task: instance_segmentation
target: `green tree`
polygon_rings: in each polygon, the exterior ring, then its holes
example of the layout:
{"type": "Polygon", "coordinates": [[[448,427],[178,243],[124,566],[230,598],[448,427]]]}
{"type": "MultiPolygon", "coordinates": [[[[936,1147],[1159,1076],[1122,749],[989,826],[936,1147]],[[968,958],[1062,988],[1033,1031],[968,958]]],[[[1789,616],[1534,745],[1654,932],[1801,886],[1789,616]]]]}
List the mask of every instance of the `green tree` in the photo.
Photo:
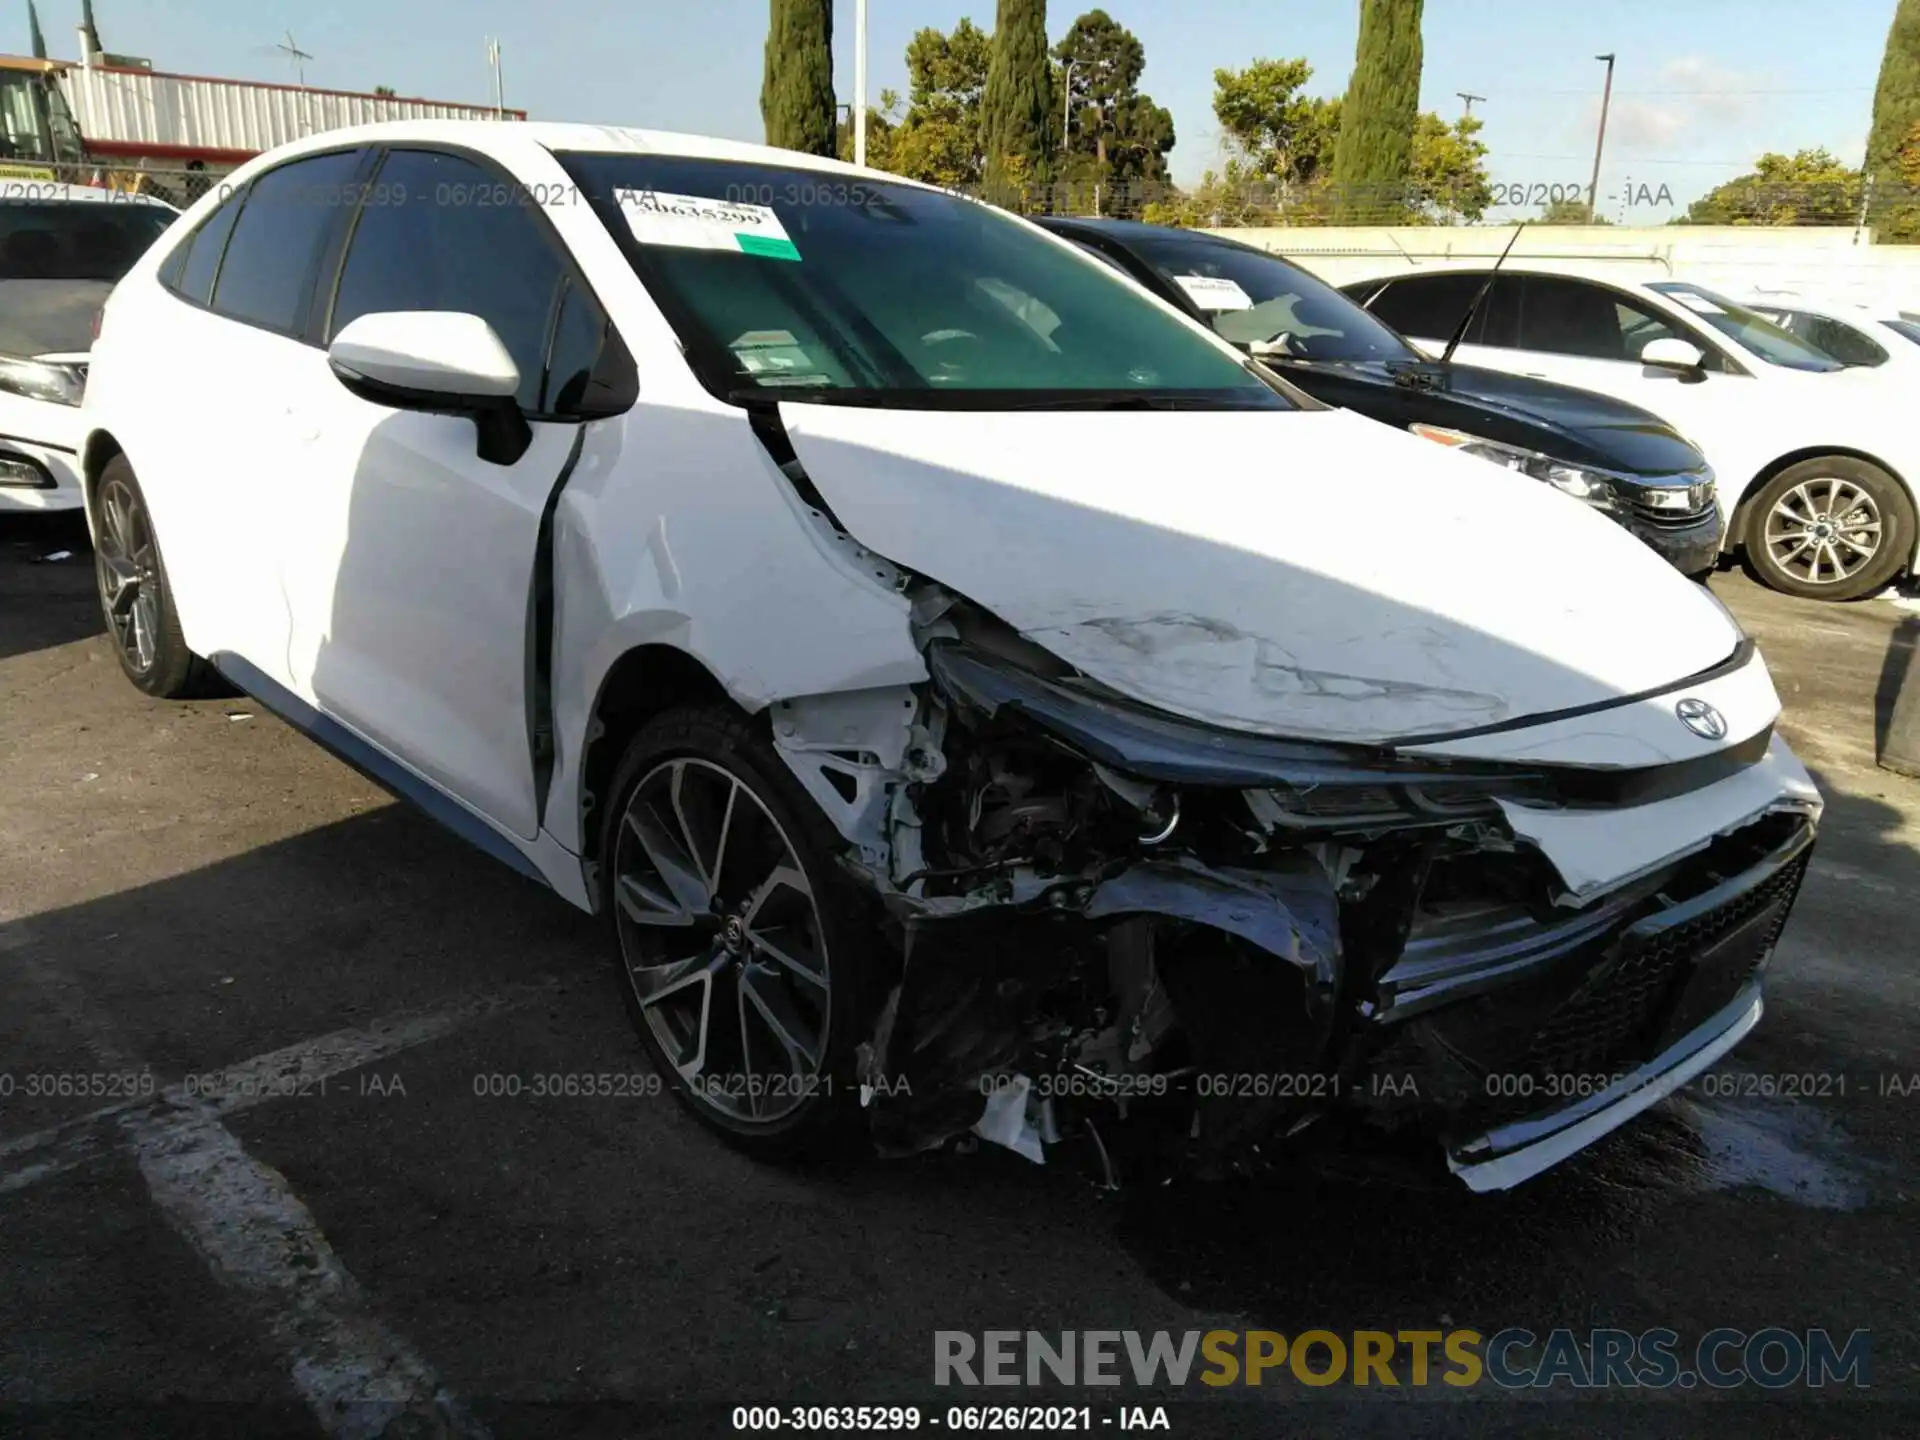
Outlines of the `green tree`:
{"type": "Polygon", "coordinates": [[[29,0],[30,52],[34,59],[48,59],[46,44],[35,5],[29,0]]]}
{"type": "MultiPolygon", "coordinates": [[[[900,131],[902,98],[895,90],[882,89],[879,106],[868,106],[867,137],[867,164],[869,168],[901,173],[894,161],[893,151],[900,131]]],[[[855,157],[855,137],[853,125],[850,121],[838,131],[838,159],[853,164],[855,157]]]]}
{"type": "Polygon", "coordinates": [[[102,49],[93,10],[92,0],[82,0],[82,27],[85,33],[85,39],[91,53],[101,53],[102,49]]]}
{"type": "Polygon", "coordinates": [[[1254,176],[1270,178],[1284,186],[1307,184],[1326,177],[1331,165],[1334,141],[1338,128],[1342,101],[1304,96],[1299,93],[1314,73],[1305,59],[1260,59],[1241,70],[1216,69],[1213,111],[1238,155],[1248,163],[1254,176]]]}
{"type": "Polygon", "coordinates": [[[1361,0],[1359,33],[1355,61],[1334,156],[1334,181],[1341,189],[1343,207],[1360,206],[1373,215],[1400,202],[1403,189],[1411,179],[1423,57],[1421,31],[1423,0],[1361,0]]]}
{"type": "Polygon", "coordinates": [[[952,188],[979,186],[985,169],[981,110],[991,57],[991,37],[964,17],[949,35],[928,27],[916,33],[905,52],[910,86],[906,116],[890,140],[887,168],[915,179],[952,188]]]}
{"type": "Polygon", "coordinates": [[[832,0],[770,0],[770,21],[766,44],[761,106],[767,144],[828,157],[836,153],[836,107],[834,97],[831,54],[832,0]]]}
{"type": "Polygon", "coordinates": [[[1486,145],[1477,138],[1484,122],[1469,115],[1449,124],[1431,111],[1418,116],[1412,142],[1412,165],[1414,218],[1449,221],[1457,215],[1469,221],[1478,221],[1492,202],[1492,187],[1485,168],[1486,145]]]}
{"type": "Polygon", "coordinates": [[[376,85],[373,92],[376,96],[387,97],[395,97],[398,93],[393,87],[385,85],[376,85]]]}
{"type": "Polygon", "coordinates": [[[1898,160],[1901,148],[1920,119],[1920,0],[1898,0],[1888,33],[1875,93],[1865,166],[1866,173],[1873,176],[1877,188],[1900,183],[1898,160]]]}
{"type": "Polygon", "coordinates": [[[1698,225],[1849,225],[1857,220],[1864,177],[1825,149],[1807,149],[1790,156],[1770,152],[1760,157],[1753,172],[1717,186],[1691,205],[1680,223],[1698,225]]]}
{"type": "Polygon", "coordinates": [[[999,0],[988,75],[982,98],[982,123],[988,187],[1010,201],[1052,180],[1054,108],[1046,27],[1046,0],[999,0]]]}
{"type": "Polygon", "coordinates": [[[1533,223],[1538,225],[1561,226],[1609,225],[1613,222],[1597,214],[1589,223],[1586,201],[1576,198],[1564,198],[1544,204],[1540,215],[1533,223]]]}
{"type": "Polygon", "coordinates": [[[1144,48],[1138,38],[1100,9],[1080,15],[1054,50],[1056,83],[1066,87],[1060,96],[1063,111],[1071,111],[1071,124],[1065,140],[1065,179],[1084,185],[1166,181],[1166,157],[1176,141],[1171,113],[1137,90],[1145,64],[1144,48]]]}

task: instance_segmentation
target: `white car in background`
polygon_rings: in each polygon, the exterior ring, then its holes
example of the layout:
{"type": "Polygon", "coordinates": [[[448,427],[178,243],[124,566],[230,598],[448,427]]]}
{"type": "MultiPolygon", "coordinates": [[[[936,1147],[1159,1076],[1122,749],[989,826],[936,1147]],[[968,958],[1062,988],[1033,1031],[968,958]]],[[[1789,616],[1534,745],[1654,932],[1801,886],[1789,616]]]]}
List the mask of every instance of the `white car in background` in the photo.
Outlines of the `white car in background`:
{"type": "Polygon", "coordinates": [[[1789,290],[1755,290],[1745,302],[1757,313],[1832,356],[1844,365],[1898,374],[1910,384],[1920,377],[1920,313],[1889,305],[1872,305],[1789,290]]]}
{"type": "Polygon", "coordinates": [[[114,284],[178,216],[172,207],[149,197],[56,183],[9,179],[0,181],[0,512],[71,510],[82,505],[77,459],[81,430],[80,412],[95,322],[114,284]]]}
{"type": "MultiPolygon", "coordinates": [[[[1627,400],[1660,415],[1700,448],[1718,477],[1728,552],[1743,555],[1756,578],[1775,589],[1809,598],[1853,599],[1877,593],[1913,569],[1920,540],[1914,487],[1920,483],[1920,429],[1912,421],[1911,387],[1895,375],[1848,367],[1751,309],[1704,287],[1609,264],[1516,259],[1499,268],[1457,353],[1458,361],[1565,383],[1627,400]]],[[[1494,267],[1490,260],[1426,266],[1345,284],[1343,290],[1397,329],[1436,350],[1444,347],[1494,267]]]]}
{"type": "Polygon", "coordinates": [[[1810,857],[1821,799],[1776,727],[1781,705],[1765,664],[1728,610],[1619,524],[1537,480],[1316,402],[1073,243],[987,205],[913,182],[763,146],[599,127],[413,122],[318,135],[249,163],[134,269],[108,302],[86,401],[85,467],[103,607],[122,668],[148,695],[183,696],[210,667],[506,864],[606,920],[624,1001],[665,1082],[705,1125],[762,1155],[830,1145],[851,1124],[886,1154],[915,1154],[972,1132],[1031,1156],[1092,1119],[1159,1125],[1175,1153],[1225,1159],[1339,1108],[1423,1130],[1473,1189],[1505,1188],[1567,1157],[1716,1061],[1759,1020],[1763,974],[1810,857]],[[1282,1095],[1188,1085],[1188,1070],[1329,1076],[1282,1095]],[[1379,1058],[1406,1088],[1348,1081],[1379,1058]]]}

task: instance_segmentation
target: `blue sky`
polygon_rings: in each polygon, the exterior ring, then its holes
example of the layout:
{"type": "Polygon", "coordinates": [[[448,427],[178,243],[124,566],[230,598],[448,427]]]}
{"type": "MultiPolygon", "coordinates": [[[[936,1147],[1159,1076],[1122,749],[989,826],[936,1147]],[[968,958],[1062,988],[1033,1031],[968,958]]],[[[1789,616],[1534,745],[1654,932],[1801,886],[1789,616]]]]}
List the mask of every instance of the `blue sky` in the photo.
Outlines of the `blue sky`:
{"type": "MultiPolygon", "coordinates": [[[[1823,145],[1858,163],[1892,0],[1587,0],[1427,0],[1423,105],[1450,116],[1460,111],[1459,90],[1480,95],[1493,179],[1508,185],[1586,186],[1604,69],[1592,56],[1611,50],[1619,55],[1601,208],[1627,220],[1663,221],[1673,206],[1621,206],[1665,185],[1677,204],[1746,169],[1761,151],[1823,145]]],[[[312,59],[307,83],[353,89],[389,84],[403,93],[453,100],[490,98],[485,37],[502,41],[508,103],[543,118],[652,126],[755,139],[767,0],[582,0],[543,5],[504,0],[95,0],[104,47],[150,58],[159,69],[288,81],[291,67],[268,48],[288,27],[312,59]]],[[[1358,7],[1354,0],[1110,0],[1103,8],[1142,38],[1149,59],[1143,87],[1173,112],[1180,141],[1174,155],[1175,178],[1189,182],[1219,158],[1219,135],[1211,109],[1213,69],[1265,57],[1305,56],[1315,68],[1314,92],[1341,93],[1353,58],[1358,7]]],[[[994,0],[870,0],[872,91],[905,84],[903,50],[921,26],[947,28],[964,15],[990,28],[994,0]]],[[[54,55],[73,57],[80,0],[38,0],[54,55]]],[[[851,97],[854,0],[836,0],[836,62],[840,99],[851,97]]],[[[1056,38],[1086,6],[1054,2],[1048,22],[1056,38]]],[[[25,0],[14,0],[13,49],[26,51],[25,0]]]]}

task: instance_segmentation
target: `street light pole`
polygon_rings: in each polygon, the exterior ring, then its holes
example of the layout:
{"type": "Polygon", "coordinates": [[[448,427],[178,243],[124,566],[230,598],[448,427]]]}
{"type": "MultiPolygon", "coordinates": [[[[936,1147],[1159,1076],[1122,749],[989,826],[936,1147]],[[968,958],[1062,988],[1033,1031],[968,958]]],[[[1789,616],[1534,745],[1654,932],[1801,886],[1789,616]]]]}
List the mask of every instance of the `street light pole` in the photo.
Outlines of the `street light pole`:
{"type": "Polygon", "coordinates": [[[1063,125],[1061,147],[1063,152],[1069,148],[1072,102],[1071,82],[1073,73],[1078,64],[1078,60],[1069,60],[1065,66],[1063,89],[1064,94],[1063,105],[1063,125]]]}
{"type": "Polygon", "coordinates": [[[1463,92],[1456,92],[1465,103],[1465,116],[1470,119],[1475,101],[1484,101],[1486,97],[1463,92]]]}
{"type": "Polygon", "coordinates": [[[1616,57],[1612,52],[1594,57],[1607,65],[1607,72],[1598,132],[1592,179],[1589,190],[1588,225],[1595,223],[1597,203],[1597,188],[1601,167],[1616,57]]]}
{"type": "Polygon", "coordinates": [[[867,17],[867,0],[857,0],[856,7],[854,143],[854,164],[865,167],[867,160],[867,88],[868,84],[867,43],[868,28],[867,17]]]}

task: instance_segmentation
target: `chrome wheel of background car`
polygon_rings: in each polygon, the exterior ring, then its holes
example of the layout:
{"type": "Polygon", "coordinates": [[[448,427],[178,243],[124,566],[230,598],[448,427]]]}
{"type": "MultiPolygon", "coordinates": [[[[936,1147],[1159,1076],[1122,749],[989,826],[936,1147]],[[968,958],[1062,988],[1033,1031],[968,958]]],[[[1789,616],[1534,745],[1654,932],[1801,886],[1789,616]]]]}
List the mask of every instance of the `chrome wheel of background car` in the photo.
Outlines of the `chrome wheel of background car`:
{"type": "Polygon", "coordinates": [[[751,788],[723,767],[702,759],[676,758],[657,764],[635,785],[622,818],[612,859],[616,923],[627,977],[647,1026],[694,1100],[738,1126],[770,1126],[812,1099],[821,1074],[831,1023],[831,976],[819,905],[787,833],[751,788]]]}
{"type": "Polygon", "coordinates": [[[153,669],[159,645],[159,602],[158,555],[151,528],[139,496],[121,480],[111,478],[101,489],[97,517],[96,568],[103,606],[114,640],[132,669],[143,674],[153,669]]]}
{"type": "Polygon", "coordinates": [[[1833,585],[1852,578],[1875,559],[1882,541],[1883,519],[1876,501],[1862,486],[1844,478],[1821,476],[1801,482],[1779,496],[1766,518],[1764,542],[1775,565],[1790,575],[1810,585],[1833,585]]]}

